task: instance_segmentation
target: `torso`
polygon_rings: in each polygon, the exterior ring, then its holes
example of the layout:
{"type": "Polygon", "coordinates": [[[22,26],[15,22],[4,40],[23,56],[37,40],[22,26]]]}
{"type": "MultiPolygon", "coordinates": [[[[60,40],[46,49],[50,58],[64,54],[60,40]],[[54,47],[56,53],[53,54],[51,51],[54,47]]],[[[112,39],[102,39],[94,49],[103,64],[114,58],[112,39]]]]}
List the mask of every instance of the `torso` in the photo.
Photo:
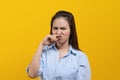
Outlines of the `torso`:
{"type": "Polygon", "coordinates": [[[68,49],[66,50],[59,50],[59,60],[65,56],[67,53],[68,55],[68,49]]]}

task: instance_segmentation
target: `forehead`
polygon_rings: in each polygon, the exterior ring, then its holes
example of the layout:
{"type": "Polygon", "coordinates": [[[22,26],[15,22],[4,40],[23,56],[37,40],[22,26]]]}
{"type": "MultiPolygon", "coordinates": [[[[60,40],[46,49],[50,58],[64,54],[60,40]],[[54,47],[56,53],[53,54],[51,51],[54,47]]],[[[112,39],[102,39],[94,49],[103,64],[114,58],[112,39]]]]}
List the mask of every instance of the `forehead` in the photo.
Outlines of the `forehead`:
{"type": "Polygon", "coordinates": [[[69,24],[66,18],[64,17],[61,17],[54,19],[53,24],[53,26],[69,26],[69,24]]]}

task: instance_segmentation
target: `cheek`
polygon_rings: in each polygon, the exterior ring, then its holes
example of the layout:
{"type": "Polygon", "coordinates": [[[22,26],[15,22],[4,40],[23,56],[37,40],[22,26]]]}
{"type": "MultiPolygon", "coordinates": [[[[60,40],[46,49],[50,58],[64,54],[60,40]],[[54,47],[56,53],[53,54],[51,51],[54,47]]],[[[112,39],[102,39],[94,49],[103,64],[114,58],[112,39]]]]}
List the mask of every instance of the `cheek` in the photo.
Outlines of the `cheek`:
{"type": "Polygon", "coordinates": [[[68,36],[70,36],[70,32],[66,32],[65,35],[66,36],[70,37],[68,36]]]}

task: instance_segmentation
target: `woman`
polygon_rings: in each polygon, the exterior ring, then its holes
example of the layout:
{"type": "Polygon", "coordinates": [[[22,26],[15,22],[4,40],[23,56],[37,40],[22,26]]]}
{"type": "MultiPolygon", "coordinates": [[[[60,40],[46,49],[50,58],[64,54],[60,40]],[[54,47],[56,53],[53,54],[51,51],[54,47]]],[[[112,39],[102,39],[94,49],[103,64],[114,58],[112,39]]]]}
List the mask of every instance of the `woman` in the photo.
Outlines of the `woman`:
{"type": "Polygon", "coordinates": [[[90,70],[88,60],[85,54],[80,50],[78,46],[77,35],[75,26],[74,17],[72,14],[72,13],[65,11],[58,11],[52,18],[51,23],[51,27],[50,34],[45,37],[40,43],[38,48],[29,66],[28,67],[28,75],[33,78],[34,78],[40,75],[42,80],[90,80],[90,75],[91,77],[90,70]]]}

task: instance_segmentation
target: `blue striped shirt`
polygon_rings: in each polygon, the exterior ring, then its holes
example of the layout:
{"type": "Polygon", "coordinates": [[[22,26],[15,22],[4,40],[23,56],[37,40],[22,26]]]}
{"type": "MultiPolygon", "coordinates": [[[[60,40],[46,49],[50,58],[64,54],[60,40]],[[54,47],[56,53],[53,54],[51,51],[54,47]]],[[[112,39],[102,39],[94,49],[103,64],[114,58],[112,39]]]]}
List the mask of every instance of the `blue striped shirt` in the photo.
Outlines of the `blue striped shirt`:
{"type": "Polygon", "coordinates": [[[81,51],[73,49],[71,45],[68,52],[64,57],[62,57],[59,61],[59,53],[57,49],[54,44],[50,46],[45,46],[42,52],[42,54],[40,62],[40,67],[38,75],[40,75],[42,80],[90,80],[91,75],[90,68],[87,56],[81,51]]]}

